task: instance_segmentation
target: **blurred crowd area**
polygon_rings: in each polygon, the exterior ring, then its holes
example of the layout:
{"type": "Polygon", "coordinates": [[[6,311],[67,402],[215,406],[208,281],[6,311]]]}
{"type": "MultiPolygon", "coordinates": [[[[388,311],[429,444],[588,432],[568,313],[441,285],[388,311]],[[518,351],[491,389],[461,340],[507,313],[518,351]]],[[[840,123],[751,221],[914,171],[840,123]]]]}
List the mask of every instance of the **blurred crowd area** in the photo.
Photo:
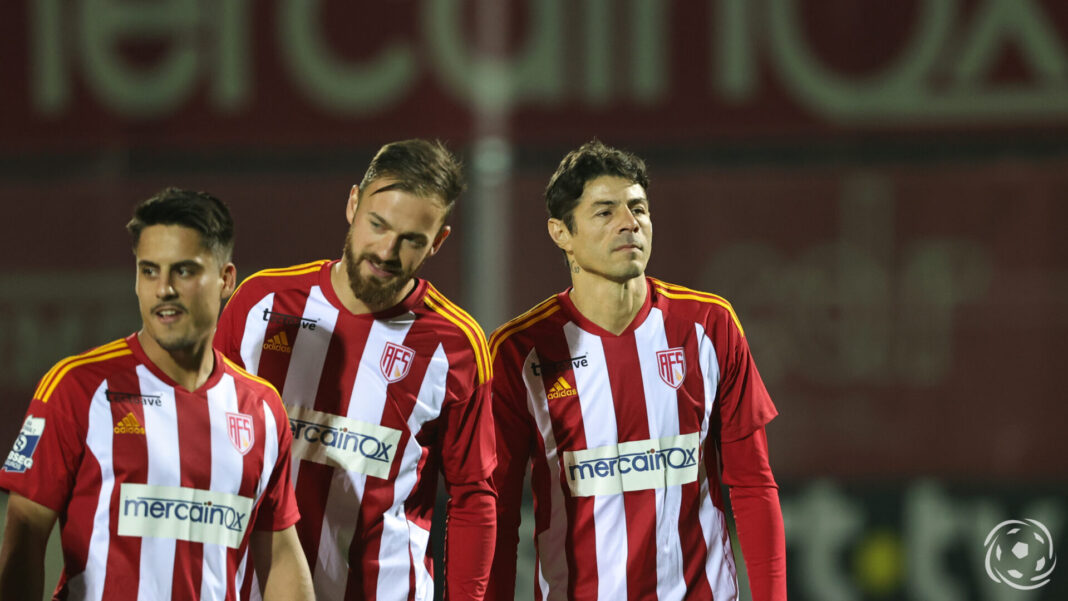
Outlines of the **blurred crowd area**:
{"type": "MultiPolygon", "coordinates": [[[[1059,568],[1048,585],[1026,593],[992,581],[984,568],[989,532],[1006,519],[1034,519],[1044,524],[1063,551],[1068,515],[1068,387],[1063,376],[1068,344],[1068,6],[1057,0],[906,0],[891,3],[800,0],[389,0],[371,3],[334,0],[28,0],[0,6],[0,208],[8,226],[0,241],[0,445],[13,440],[37,379],[57,360],[138,329],[131,255],[123,227],[134,203],[169,185],[208,190],[231,204],[236,220],[238,274],[340,256],[347,194],[380,144],[409,137],[440,138],[464,159],[470,184],[453,217],[454,234],[422,273],[490,330],[569,284],[563,261],[546,234],[543,188],[564,153],[593,137],[636,153],[648,161],[654,231],[651,276],[718,294],[733,302],[780,415],[768,428],[773,468],[781,485],[793,599],[1026,600],[1068,598],[1068,576],[1059,568]]],[[[533,551],[521,544],[521,567],[530,567],[533,551]]]]}

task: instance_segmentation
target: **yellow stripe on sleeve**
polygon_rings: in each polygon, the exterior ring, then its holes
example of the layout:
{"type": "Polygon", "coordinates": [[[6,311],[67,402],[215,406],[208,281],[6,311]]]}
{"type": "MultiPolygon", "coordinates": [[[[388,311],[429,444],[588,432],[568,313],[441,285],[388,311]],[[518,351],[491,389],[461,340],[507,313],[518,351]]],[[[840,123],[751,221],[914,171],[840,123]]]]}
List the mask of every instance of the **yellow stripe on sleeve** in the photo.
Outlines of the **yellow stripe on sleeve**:
{"type": "Polygon", "coordinates": [[[680,300],[693,300],[718,305],[723,307],[727,310],[739,332],[744,337],[745,335],[744,330],[737,315],[729,302],[725,299],[716,295],[702,292],[675,285],[668,284],[654,279],[654,285],[659,293],[668,298],[680,300]]]}
{"type": "Polygon", "coordinates": [[[87,357],[125,347],[125,339],[119,339],[77,355],[70,356],[56,363],[45,375],[40,381],[34,393],[33,398],[41,398],[41,396],[55,376],[57,372],[69,363],[87,357]]]}
{"type": "Polygon", "coordinates": [[[272,268],[266,269],[256,272],[245,278],[235,290],[232,296],[235,296],[246,283],[254,279],[261,277],[278,277],[303,275],[317,271],[330,260],[318,260],[313,262],[282,268],[272,268]]]}
{"type": "Polygon", "coordinates": [[[39,397],[42,402],[47,403],[63,378],[70,370],[80,366],[112,359],[123,356],[132,355],[132,351],[128,347],[101,354],[92,354],[68,363],[56,372],[53,380],[39,397]]]}
{"type": "Polygon", "coordinates": [[[429,307],[460,328],[464,333],[472,346],[476,362],[476,368],[480,384],[487,382],[492,374],[492,367],[488,361],[489,357],[488,346],[484,334],[481,329],[471,316],[443,296],[429,284],[425,300],[429,307]]]}
{"type": "Polygon", "coordinates": [[[509,321],[492,335],[490,344],[491,358],[495,360],[499,348],[503,341],[512,335],[527,328],[556,313],[560,308],[555,295],[543,301],[525,313],[509,321]]]}

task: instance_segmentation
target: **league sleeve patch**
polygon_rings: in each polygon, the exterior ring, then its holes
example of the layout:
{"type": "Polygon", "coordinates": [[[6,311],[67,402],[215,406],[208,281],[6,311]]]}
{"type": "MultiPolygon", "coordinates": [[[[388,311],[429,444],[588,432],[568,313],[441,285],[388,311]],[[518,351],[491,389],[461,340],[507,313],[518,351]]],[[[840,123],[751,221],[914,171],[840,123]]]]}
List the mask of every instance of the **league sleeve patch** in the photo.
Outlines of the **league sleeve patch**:
{"type": "Polygon", "coordinates": [[[32,457],[45,427],[45,419],[28,415],[15,442],[13,448],[9,453],[1,471],[23,473],[33,465],[32,457]]]}

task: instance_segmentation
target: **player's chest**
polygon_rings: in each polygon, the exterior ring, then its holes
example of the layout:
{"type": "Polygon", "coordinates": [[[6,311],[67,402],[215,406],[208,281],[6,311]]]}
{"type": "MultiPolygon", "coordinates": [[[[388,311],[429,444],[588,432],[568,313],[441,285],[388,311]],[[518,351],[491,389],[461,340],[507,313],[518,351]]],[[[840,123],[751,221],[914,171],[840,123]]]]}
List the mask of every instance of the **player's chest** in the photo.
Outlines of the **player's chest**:
{"type": "Polygon", "coordinates": [[[708,389],[698,346],[690,340],[681,340],[673,345],[666,341],[659,344],[640,343],[633,340],[593,338],[589,340],[573,339],[569,345],[557,344],[536,347],[523,364],[523,378],[535,417],[567,439],[581,438],[584,431],[607,430],[605,438],[611,442],[642,439],[660,432],[698,431],[708,418],[713,396],[708,389]]]}
{"type": "Polygon", "coordinates": [[[255,491],[263,470],[265,451],[276,444],[274,428],[269,428],[263,417],[264,413],[231,397],[212,398],[167,389],[159,391],[145,390],[134,394],[110,390],[105,399],[95,403],[90,413],[88,445],[97,460],[102,476],[113,478],[116,483],[138,483],[156,486],[212,489],[234,494],[255,491]]]}

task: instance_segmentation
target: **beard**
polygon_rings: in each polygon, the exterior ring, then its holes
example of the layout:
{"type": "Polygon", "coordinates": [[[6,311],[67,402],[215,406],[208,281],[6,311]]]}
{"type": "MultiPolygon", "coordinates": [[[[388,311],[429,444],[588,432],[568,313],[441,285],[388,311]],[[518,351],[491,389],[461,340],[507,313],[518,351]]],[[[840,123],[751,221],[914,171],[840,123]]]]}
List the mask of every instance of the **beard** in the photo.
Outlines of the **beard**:
{"type": "Polygon", "coordinates": [[[366,253],[356,256],[351,244],[352,236],[346,238],[343,252],[350,288],[355,297],[373,311],[379,311],[390,307],[396,304],[403,289],[422,266],[423,261],[416,265],[410,270],[405,273],[399,261],[387,261],[383,262],[373,255],[366,253]],[[365,260],[382,269],[389,271],[395,275],[383,282],[371,277],[364,277],[359,271],[359,263],[365,260]]]}

